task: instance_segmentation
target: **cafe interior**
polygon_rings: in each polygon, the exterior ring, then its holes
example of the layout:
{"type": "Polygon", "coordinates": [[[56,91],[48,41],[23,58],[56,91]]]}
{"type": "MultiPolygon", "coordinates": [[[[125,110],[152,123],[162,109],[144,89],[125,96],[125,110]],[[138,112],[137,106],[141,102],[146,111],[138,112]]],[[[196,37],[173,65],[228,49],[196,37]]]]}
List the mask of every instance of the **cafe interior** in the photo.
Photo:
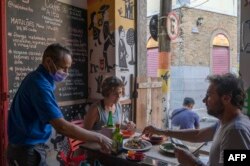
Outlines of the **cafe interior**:
{"type": "MultiPolygon", "coordinates": [[[[1,0],[1,23],[0,92],[0,110],[1,126],[0,131],[1,139],[0,147],[1,152],[0,165],[6,166],[6,149],[8,144],[7,133],[7,127],[8,111],[15,95],[22,81],[28,73],[36,69],[42,60],[43,51],[50,43],[60,43],[69,47],[73,52],[71,68],[69,70],[69,75],[65,81],[57,84],[54,94],[65,119],[84,129],[84,118],[92,104],[103,98],[102,91],[102,83],[107,77],[115,76],[120,79],[125,86],[124,94],[120,99],[122,114],[121,122],[132,121],[136,125],[134,130],[120,129],[123,141],[122,149],[117,153],[107,154],[100,152],[100,146],[96,143],[77,140],[64,136],[53,129],[52,135],[46,143],[47,159],[48,165],[72,165],[76,166],[99,165],[111,166],[116,165],[143,165],[147,166],[158,165],[174,166],[179,165],[174,153],[174,146],[177,145],[191,152],[200,158],[204,162],[208,161],[210,143],[205,142],[193,144],[165,136],[155,135],[149,137],[141,134],[144,128],[149,125],[153,125],[159,128],[166,128],[167,121],[163,119],[167,114],[169,95],[171,52],[168,46],[172,40],[179,36],[178,29],[173,31],[170,37],[164,36],[158,40],[159,44],[163,43],[168,47],[159,47],[159,63],[158,67],[159,77],[147,77],[147,47],[147,37],[145,28],[147,24],[146,17],[146,0],[43,0],[39,1],[23,0],[1,0]]],[[[250,40],[249,36],[239,35],[240,73],[245,80],[246,86],[250,86],[250,80],[247,69],[250,58],[246,56],[249,52],[250,40]]],[[[249,12],[242,3],[239,29],[241,34],[245,23],[249,25],[245,20],[249,19],[249,12]]],[[[103,127],[100,132],[111,138],[115,130],[114,126],[110,128],[103,127]]],[[[167,7],[163,12],[170,13],[171,1],[164,3],[167,7]]],[[[203,24],[201,17],[198,24],[203,24]]],[[[163,33],[160,27],[158,31],[163,33]]]]}

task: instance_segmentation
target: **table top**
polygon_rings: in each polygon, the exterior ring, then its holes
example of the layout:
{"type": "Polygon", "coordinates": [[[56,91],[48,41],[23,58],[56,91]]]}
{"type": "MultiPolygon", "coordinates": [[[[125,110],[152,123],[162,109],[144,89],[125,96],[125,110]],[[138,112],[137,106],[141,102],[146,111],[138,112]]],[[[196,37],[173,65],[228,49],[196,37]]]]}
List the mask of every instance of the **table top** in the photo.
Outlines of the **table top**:
{"type": "MultiPolygon", "coordinates": [[[[145,159],[140,162],[137,163],[137,165],[149,165],[147,166],[154,165],[163,165],[174,166],[179,165],[178,161],[177,160],[173,155],[165,153],[158,147],[161,145],[153,145],[151,149],[147,151],[144,152],[145,156],[146,156],[145,159]]],[[[90,150],[92,151],[99,152],[100,148],[101,148],[99,144],[92,142],[87,142],[81,145],[80,146],[80,147],[86,150],[90,150]]],[[[121,161],[120,159],[124,159],[127,163],[126,156],[126,152],[124,152],[120,154],[116,156],[115,157],[117,158],[121,161]]],[[[207,160],[208,162],[208,155],[202,155],[202,160],[206,162],[207,160]]],[[[189,147],[190,149],[190,151],[192,151],[197,148],[193,147],[189,147]]],[[[114,157],[113,155],[104,154],[108,156],[105,157],[112,156],[112,160],[114,157]]],[[[124,141],[126,140],[125,138],[124,141]]],[[[164,141],[167,142],[169,141],[164,141]]]]}

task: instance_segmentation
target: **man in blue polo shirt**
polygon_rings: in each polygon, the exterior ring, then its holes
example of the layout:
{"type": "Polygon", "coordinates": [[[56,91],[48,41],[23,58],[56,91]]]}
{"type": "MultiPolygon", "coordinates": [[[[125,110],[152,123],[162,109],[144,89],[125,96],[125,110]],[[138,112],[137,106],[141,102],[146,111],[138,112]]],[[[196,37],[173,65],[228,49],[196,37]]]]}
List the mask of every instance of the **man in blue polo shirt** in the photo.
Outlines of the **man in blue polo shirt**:
{"type": "Polygon", "coordinates": [[[185,97],[183,103],[183,107],[175,110],[172,112],[171,119],[172,128],[185,129],[199,129],[200,124],[199,123],[199,118],[198,114],[192,111],[192,109],[195,103],[193,98],[187,97],[185,97]]]}
{"type": "Polygon", "coordinates": [[[106,152],[110,152],[112,141],[104,135],[81,128],[65,120],[57,103],[53,92],[55,89],[55,82],[60,82],[66,79],[70,67],[72,63],[71,51],[67,48],[59,44],[50,44],[44,52],[42,62],[36,70],[28,74],[24,79],[14,97],[8,116],[8,141],[9,141],[7,153],[8,161],[10,166],[14,165],[25,166],[45,166],[47,165],[45,160],[46,154],[44,143],[49,139],[52,131],[52,126],[58,132],[66,136],[86,141],[91,141],[99,143],[102,147],[102,150],[106,152]]]}

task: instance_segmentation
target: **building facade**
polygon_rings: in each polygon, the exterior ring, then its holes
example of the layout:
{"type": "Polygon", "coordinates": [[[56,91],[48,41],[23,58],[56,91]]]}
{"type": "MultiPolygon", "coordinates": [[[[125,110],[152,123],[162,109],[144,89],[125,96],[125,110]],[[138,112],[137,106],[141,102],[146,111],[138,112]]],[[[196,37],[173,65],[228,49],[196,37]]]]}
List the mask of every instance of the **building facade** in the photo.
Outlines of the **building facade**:
{"type": "MultiPolygon", "coordinates": [[[[229,72],[233,72],[238,73],[238,62],[239,60],[237,50],[237,17],[231,14],[225,14],[207,10],[194,8],[187,5],[185,5],[179,8],[173,9],[179,21],[179,34],[177,38],[171,41],[171,66],[170,79],[171,83],[170,88],[170,110],[174,109],[181,106],[184,97],[188,96],[194,98],[196,102],[195,107],[197,109],[202,109],[206,106],[202,103],[202,99],[205,95],[208,84],[205,80],[206,76],[210,74],[219,74],[229,72]]],[[[158,51],[157,44],[150,36],[148,30],[148,47],[147,45],[148,53],[147,55],[148,59],[148,76],[156,76],[157,64],[158,58],[157,60],[158,51]]],[[[149,22],[151,17],[147,17],[149,22]]]]}

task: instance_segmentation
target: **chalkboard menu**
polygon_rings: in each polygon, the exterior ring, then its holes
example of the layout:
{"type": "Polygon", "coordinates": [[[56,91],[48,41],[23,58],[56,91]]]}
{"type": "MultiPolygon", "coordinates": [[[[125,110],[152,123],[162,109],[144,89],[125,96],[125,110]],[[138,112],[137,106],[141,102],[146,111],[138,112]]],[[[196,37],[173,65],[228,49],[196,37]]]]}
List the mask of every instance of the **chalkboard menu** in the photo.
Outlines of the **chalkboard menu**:
{"type": "Polygon", "coordinates": [[[12,99],[24,77],[30,72],[36,69],[41,62],[43,53],[47,46],[52,43],[60,43],[69,47],[73,53],[73,61],[72,66],[69,72],[69,76],[65,82],[57,84],[57,88],[55,93],[58,101],[69,101],[87,98],[88,82],[87,79],[87,28],[87,12],[86,10],[53,0],[7,0],[6,6],[7,10],[7,32],[8,74],[10,99],[12,99]]]}

